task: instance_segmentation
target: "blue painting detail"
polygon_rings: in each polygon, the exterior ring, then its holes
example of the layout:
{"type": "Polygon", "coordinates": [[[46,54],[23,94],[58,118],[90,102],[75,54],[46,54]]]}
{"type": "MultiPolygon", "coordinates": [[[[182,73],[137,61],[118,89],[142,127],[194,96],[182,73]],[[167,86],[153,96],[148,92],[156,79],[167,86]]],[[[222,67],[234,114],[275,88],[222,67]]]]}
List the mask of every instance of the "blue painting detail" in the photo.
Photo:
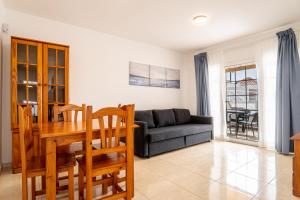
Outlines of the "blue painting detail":
{"type": "Polygon", "coordinates": [[[167,88],[180,88],[180,80],[167,80],[166,84],[167,86],[167,88]]]}
{"type": "Polygon", "coordinates": [[[158,79],[150,79],[150,86],[155,87],[160,87],[165,88],[166,86],[166,80],[158,79]]]}
{"type": "Polygon", "coordinates": [[[130,74],[129,77],[129,83],[130,85],[145,86],[149,86],[150,82],[150,79],[146,77],[137,76],[133,75],[130,74]]]}

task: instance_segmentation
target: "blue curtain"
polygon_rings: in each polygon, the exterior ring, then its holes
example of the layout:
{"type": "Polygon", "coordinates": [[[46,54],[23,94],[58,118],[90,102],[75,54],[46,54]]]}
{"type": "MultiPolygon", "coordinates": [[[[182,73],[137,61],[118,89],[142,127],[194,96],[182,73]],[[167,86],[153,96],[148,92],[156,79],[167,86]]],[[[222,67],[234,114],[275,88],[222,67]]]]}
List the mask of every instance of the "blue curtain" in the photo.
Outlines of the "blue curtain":
{"type": "Polygon", "coordinates": [[[296,38],[294,31],[292,29],[288,29],[288,30],[277,33],[279,43],[278,50],[277,66],[276,99],[276,150],[281,153],[285,154],[289,154],[289,152],[293,152],[293,145],[289,138],[300,131],[300,66],[299,57],[296,38]]]}
{"type": "Polygon", "coordinates": [[[207,53],[201,53],[199,54],[194,56],[195,66],[196,84],[197,104],[197,115],[203,115],[207,116],[210,115],[210,111],[209,94],[208,89],[209,91],[208,68],[207,57],[207,53]]]}

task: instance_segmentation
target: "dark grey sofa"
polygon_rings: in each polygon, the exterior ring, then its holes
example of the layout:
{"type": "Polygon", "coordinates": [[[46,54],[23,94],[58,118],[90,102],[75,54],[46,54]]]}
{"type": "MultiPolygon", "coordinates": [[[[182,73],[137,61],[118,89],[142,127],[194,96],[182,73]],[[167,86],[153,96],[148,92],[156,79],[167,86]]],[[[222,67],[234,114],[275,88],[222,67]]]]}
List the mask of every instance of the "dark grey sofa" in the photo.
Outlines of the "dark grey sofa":
{"type": "Polygon", "coordinates": [[[189,110],[185,109],[166,109],[162,110],[153,110],[135,111],[135,123],[140,127],[135,129],[134,134],[135,154],[142,157],[149,157],[166,152],[185,147],[209,141],[213,138],[213,121],[212,117],[204,116],[191,116],[189,110]]]}

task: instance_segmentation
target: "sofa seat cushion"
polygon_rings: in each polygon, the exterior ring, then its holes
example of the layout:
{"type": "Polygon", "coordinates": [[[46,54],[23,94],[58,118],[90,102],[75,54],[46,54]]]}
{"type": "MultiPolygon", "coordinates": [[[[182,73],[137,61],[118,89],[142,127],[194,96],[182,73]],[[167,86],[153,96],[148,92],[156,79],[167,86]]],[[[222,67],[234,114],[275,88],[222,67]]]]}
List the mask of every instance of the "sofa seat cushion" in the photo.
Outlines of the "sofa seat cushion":
{"type": "Polygon", "coordinates": [[[204,132],[211,131],[212,129],[212,125],[204,124],[185,124],[181,125],[178,125],[174,126],[164,127],[149,129],[148,135],[149,133],[149,139],[151,143],[170,139],[174,138],[181,137],[189,135],[196,134],[204,132]]]}
{"type": "Polygon", "coordinates": [[[153,118],[152,110],[145,110],[141,111],[136,111],[135,114],[135,121],[142,121],[147,123],[149,129],[150,128],[154,128],[155,126],[153,118]]]}
{"type": "Polygon", "coordinates": [[[174,113],[172,109],[163,109],[159,110],[153,110],[153,114],[155,121],[157,129],[159,127],[171,126],[176,124],[175,117],[174,113]]]}

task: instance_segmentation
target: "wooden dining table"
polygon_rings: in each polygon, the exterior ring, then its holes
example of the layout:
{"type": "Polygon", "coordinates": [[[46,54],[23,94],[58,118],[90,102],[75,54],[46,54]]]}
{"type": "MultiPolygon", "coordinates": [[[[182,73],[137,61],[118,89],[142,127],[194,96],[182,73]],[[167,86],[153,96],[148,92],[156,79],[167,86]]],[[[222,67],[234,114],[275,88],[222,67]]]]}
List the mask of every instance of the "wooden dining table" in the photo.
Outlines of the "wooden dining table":
{"type": "MultiPolygon", "coordinates": [[[[56,199],[56,153],[57,147],[71,144],[75,142],[81,142],[85,141],[86,135],[86,123],[81,121],[76,122],[53,122],[43,123],[39,124],[40,134],[40,138],[45,141],[46,147],[46,200],[52,200],[56,199]]],[[[129,184],[132,184],[132,191],[130,191],[132,198],[134,195],[134,151],[133,130],[132,135],[127,138],[126,144],[131,156],[128,156],[128,166],[129,166],[127,170],[131,170],[132,173],[128,173],[131,177],[128,178],[131,180],[129,184]]],[[[95,121],[93,124],[93,138],[96,139],[100,138],[100,132],[99,123],[95,121]]],[[[122,127],[119,134],[124,136],[126,128],[122,127]]],[[[139,126],[134,124],[133,128],[137,128],[139,126]]]]}

